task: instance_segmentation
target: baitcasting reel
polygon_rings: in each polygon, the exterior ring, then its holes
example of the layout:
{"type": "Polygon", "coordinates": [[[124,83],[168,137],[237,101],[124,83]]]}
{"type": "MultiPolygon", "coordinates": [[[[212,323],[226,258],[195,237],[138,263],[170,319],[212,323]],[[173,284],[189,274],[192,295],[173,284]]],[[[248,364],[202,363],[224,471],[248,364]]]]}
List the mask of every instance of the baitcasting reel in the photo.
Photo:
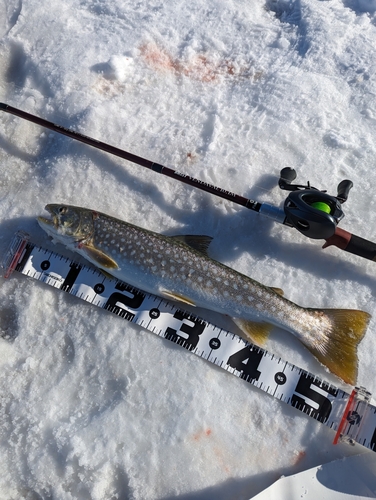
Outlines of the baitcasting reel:
{"type": "Polygon", "coordinates": [[[296,172],[293,168],[287,167],[280,171],[279,186],[281,189],[291,191],[284,204],[284,209],[286,216],[286,223],[294,227],[304,235],[314,239],[327,239],[334,235],[337,226],[344,216],[342,205],[347,199],[353,184],[350,180],[344,180],[338,185],[337,192],[337,196],[332,196],[311,186],[309,181],[306,186],[291,183],[296,179],[296,172]]]}

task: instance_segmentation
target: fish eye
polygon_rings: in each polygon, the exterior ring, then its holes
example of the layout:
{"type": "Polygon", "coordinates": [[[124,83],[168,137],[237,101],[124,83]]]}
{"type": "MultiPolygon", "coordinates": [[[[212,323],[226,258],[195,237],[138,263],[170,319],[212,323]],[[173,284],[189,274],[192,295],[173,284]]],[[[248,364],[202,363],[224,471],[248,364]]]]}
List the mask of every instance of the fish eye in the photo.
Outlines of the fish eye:
{"type": "Polygon", "coordinates": [[[67,207],[63,206],[64,207],[60,207],[58,210],[58,211],[60,215],[64,215],[67,211],[67,207]]]}

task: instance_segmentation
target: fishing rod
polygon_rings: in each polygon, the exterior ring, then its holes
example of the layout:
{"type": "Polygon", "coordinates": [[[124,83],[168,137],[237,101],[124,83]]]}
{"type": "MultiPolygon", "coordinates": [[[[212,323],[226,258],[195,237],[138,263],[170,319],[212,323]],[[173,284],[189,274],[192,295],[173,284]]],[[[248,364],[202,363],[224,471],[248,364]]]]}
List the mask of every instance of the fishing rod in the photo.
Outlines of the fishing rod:
{"type": "Polygon", "coordinates": [[[0,110],[16,116],[81,142],[149,169],[153,171],[197,188],[225,199],[254,211],[284,225],[295,228],[302,234],[310,238],[326,240],[323,247],[335,246],[340,249],[367,259],[376,261],[376,244],[355,235],[337,226],[343,218],[342,204],[347,201],[349,193],[354,184],[349,180],[344,180],[338,184],[337,196],[332,196],[311,186],[309,182],[305,185],[292,184],[296,177],[296,171],[288,166],[281,170],[278,185],[283,190],[290,191],[285,201],[283,209],[274,206],[267,203],[261,203],[233,193],[167,167],[92,138],[1,102],[0,110]]]}

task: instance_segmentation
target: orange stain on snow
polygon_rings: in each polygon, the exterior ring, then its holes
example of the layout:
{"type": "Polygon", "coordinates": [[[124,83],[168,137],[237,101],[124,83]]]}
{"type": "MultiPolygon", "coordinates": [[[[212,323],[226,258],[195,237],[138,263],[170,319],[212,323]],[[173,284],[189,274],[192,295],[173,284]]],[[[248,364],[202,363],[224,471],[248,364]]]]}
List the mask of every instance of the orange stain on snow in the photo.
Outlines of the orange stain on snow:
{"type": "Polygon", "coordinates": [[[156,44],[152,43],[147,43],[140,47],[141,54],[148,65],[159,71],[172,71],[176,70],[176,65],[173,60],[171,56],[166,53],[163,49],[159,48],[156,44]]]}
{"type": "Polygon", "coordinates": [[[198,441],[202,439],[204,437],[208,437],[210,436],[212,432],[211,429],[207,429],[198,432],[193,435],[193,440],[198,441]]]}
{"type": "Polygon", "coordinates": [[[195,54],[185,61],[180,61],[174,58],[164,49],[160,47],[154,42],[144,43],[140,48],[140,53],[146,63],[155,70],[162,72],[172,72],[176,74],[180,74],[192,79],[207,83],[216,81],[222,76],[241,79],[251,79],[256,80],[262,77],[262,71],[254,71],[250,65],[240,65],[235,62],[228,59],[219,59],[208,54],[201,53],[195,54]]]}
{"type": "Polygon", "coordinates": [[[198,431],[192,437],[195,442],[203,442],[202,440],[206,439],[211,437],[211,451],[216,458],[219,467],[229,476],[231,469],[227,464],[226,455],[222,449],[218,444],[212,435],[212,430],[209,428],[198,431]]]}
{"type": "Polygon", "coordinates": [[[302,451],[296,452],[295,457],[293,463],[294,466],[299,465],[302,460],[306,457],[306,453],[303,449],[302,451]]]}

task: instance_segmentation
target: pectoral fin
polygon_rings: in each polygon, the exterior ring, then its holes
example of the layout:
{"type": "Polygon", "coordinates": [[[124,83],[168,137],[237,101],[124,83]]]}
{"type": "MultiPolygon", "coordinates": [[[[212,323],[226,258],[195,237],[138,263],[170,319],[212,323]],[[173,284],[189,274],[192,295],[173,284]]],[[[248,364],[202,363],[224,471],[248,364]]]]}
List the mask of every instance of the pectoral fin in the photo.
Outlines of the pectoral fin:
{"type": "Polygon", "coordinates": [[[90,245],[80,244],[79,248],[84,255],[92,262],[101,268],[104,268],[110,271],[111,270],[118,269],[117,263],[109,256],[103,252],[90,245]]]}
{"type": "Polygon", "coordinates": [[[161,290],[160,293],[164,296],[170,299],[185,303],[192,306],[196,306],[196,305],[192,300],[185,296],[184,295],[173,292],[166,290],[161,290]]]}
{"type": "Polygon", "coordinates": [[[238,318],[232,318],[233,322],[246,334],[247,339],[260,346],[264,345],[266,342],[273,326],[270,324],[262,322],[255,322],[238,318]]]}

